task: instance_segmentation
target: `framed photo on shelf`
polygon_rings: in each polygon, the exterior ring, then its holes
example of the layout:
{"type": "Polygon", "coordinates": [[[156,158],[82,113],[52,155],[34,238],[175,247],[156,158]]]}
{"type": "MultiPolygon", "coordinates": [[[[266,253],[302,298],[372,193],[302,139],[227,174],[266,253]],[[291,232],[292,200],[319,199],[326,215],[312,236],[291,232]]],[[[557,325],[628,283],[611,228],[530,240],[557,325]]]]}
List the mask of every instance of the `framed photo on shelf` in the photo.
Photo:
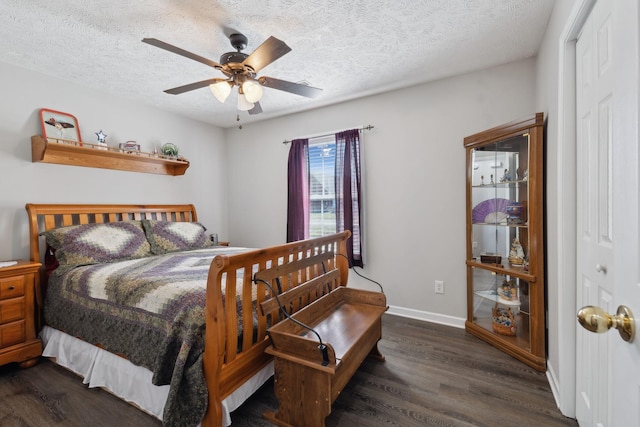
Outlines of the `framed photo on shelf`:
{"type": "Polygon", "coordinates": [[[43,108],[40,111],[40,115],[43,137],[48,141],[60,142],[64,143],[81,142],[81,138],[79,126],[77,118],[70,114],[58,111],[43,108]]]}
{"type": "Polygon", "coordinates": [[[129,154],[139,154],[141,150],[140,149],[140,145],[135,141],[127,141],[127,142],[119,144],[119,149],[123,152],[129,154]]]}

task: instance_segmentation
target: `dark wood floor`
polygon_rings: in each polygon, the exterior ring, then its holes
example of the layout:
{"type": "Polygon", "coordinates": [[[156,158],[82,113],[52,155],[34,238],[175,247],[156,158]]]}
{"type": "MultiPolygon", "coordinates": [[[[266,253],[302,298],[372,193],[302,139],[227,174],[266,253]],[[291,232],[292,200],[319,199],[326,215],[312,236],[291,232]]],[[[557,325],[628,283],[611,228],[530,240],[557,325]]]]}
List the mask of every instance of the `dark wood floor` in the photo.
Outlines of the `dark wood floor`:
{"type": "MultiPolygon", "coordinates": [[[[385,315],[383,322],[383,338],[379,346],[386,359],[385,363],[367,359],[334,404],[332,413],[326,420],[327,427],[376,426],[488,426],[577,426],[576,421],[563,416],[557,408],[545,376],[459,329],[389,315],[385,315]]],[[[4,427],[85,426],[161,426],[160,422],[116,398],[103,390],[86,388],[78,377],[48,361],[44,360],[33,368],[22,370],[14,365],[0,366],[0,425],[4,427]]],[[[273,395],[273,382],[269,382],[232,415],[233,427],[270,426],[261,416],[265,410],[277,410],[277,401],[273,395]]]]}

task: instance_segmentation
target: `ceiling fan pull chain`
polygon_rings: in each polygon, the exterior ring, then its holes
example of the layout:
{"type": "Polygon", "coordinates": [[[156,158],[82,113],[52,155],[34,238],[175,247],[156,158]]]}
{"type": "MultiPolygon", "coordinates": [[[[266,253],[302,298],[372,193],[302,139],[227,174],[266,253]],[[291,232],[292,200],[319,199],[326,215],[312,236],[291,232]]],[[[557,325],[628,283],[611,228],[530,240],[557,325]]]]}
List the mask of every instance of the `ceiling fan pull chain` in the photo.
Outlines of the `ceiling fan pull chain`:
{"type": "MultiPolygon", "coordinates": [[[[237,116],[237,122],[240,122],[240,118],[238,113],[237,116]]],[[[242,124],[239,124],[238,128],[241,129],[242,129],[242,124]]]]}

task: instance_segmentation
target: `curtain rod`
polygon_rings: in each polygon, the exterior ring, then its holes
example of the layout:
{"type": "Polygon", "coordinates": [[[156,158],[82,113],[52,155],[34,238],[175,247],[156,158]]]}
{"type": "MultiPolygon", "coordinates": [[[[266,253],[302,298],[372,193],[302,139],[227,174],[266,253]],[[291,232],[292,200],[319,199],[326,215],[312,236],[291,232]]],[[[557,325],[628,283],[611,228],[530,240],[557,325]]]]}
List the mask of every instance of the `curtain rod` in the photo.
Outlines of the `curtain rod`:
{"type": "MultiPolygon", "coordinates": [[[[309,137],[308,139],[317,138],[334,135],[334,133],[327,133],[329,134],[315,135],[313,137],[309,137]]],[[[358,130],[370,130],[374,128],[374,126],[372,125],[368,125],[357,129],[358,130]]],[[[286,140],[282,142],[284,143],[282,144],[288,144],[292,141],[288,140],[286,140]]]]}

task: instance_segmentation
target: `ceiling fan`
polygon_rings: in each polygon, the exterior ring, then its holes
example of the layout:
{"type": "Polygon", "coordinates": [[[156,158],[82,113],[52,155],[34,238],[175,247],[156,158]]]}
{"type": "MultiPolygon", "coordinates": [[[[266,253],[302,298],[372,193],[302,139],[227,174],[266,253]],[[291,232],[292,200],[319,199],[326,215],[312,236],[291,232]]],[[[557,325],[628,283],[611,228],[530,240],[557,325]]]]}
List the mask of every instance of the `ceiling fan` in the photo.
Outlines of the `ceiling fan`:
{"type": "Polygon", "coordinates": [[[257,114],[262,112],[259,102],[262,96],[262,86],[312,98],[317,97],[323,90],[308,85],[257,75],[260,70],[292,50],[285,42],[271,36],[249,55],[241,51],[246,48],[248,40],[243,34],[235,33],[229,36],[230,42],[237,52],[228,52],[221,55],[219,63],[182,49],[154,38],[144,38],[142,42],[161,48],[212,67],[222,72],[227,78],[212,78],[163,91],[174,95],[209,86],[215,97],[224,104],[233,87],[238,86],[238,110],[247,111],[251,114],[257,114]]]}

